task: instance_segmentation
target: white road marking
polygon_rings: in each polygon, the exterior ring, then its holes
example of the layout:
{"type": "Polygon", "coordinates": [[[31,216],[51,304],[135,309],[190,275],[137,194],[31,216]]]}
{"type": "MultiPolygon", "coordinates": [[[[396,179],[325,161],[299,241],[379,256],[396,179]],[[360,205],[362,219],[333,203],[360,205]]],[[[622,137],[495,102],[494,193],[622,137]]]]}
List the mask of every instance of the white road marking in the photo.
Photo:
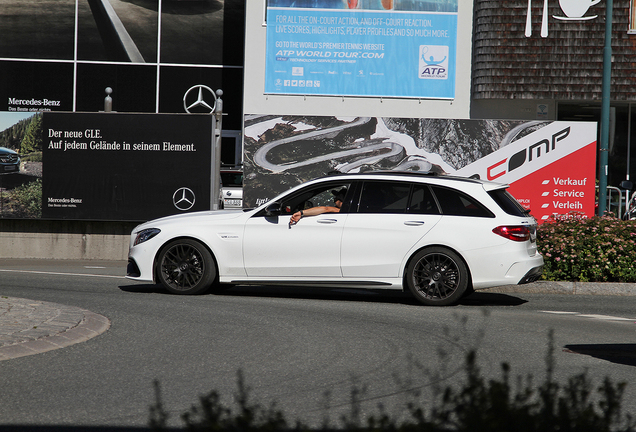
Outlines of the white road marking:
{"type": "Polygon", "coordinates": [[[631,321],[636,323],[636,318],[628,318],[611,316],[594,314],[582,314],[577,312],[557,311],[539,311],[543,313],[562,315],[570,315],[578,317],[594,319],[608,321],[631,321]]]}
{"type": "Polygon", "coordinates": [[[0,272],[26,273],[37,274],[53,275],[76,276],[98,277],[105,278],[116,278],[123,279],[126,277],[122,276],[106,275],[88,274],[74,273],[52,272],[39,271],[23,270],[1,269],[0,268],[0,272]]]}

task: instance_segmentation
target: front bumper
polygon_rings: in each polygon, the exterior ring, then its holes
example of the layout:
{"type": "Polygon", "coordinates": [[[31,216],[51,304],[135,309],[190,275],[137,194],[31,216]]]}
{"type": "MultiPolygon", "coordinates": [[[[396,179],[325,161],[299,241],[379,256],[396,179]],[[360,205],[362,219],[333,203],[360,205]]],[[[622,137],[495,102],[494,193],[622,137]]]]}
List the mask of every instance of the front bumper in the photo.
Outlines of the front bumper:
{"type": "Polygon", "coordinates": [[[128,260],[126,277],[129,278],[133,279],[137,279],[141,277],[141,271],[138,266],[134,259],[130,258],[128,260]]]}
{"type": "Polygon", "coordinates": [[[0,165],[0,172],[5,173],[15,173],[19,172],[19,165],[15,164],[10,164],[6,165],[0,165]]]}

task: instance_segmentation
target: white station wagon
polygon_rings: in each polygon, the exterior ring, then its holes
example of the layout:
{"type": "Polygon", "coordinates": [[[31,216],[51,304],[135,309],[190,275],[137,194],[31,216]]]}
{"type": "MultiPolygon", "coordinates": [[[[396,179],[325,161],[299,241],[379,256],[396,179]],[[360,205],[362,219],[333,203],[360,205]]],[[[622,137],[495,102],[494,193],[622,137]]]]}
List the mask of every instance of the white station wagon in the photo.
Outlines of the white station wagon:
{"type": "Polygon", "coordinates": [[[196,294],[212,288],[242,284],[345,287],[408,290],[425,305],[450,305],[472,290],[504,285],[529,283],[538,279],[542,273],[543,259],[536,246],[536,222],[506,190],[507,185],[466,178],[410,172],[385,171],[357,174],[339,174],[313,180],[296,187],[255,209],[196,212],[162,218],[139,225],[131,234],[127,277],[134,280],[160,283],[171,293],[196,294]]]}

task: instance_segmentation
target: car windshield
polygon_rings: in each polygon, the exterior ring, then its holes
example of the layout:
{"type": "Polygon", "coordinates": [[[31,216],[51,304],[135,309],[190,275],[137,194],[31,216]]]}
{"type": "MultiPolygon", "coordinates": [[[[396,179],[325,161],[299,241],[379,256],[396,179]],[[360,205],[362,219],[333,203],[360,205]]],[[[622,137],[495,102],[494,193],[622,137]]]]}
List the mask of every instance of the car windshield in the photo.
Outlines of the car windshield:
{"type": "Polygon", "coordinates": [[[223,187],[242,187],[243,181],[243,174],[240,172],[221,172],[221,179],[223,187]]]}

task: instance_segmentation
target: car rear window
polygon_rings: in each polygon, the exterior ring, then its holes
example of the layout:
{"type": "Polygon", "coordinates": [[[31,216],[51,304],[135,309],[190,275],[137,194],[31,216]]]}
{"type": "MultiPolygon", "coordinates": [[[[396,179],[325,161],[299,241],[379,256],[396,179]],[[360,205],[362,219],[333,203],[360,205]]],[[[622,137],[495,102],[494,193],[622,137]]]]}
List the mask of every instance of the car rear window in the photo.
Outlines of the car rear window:
{"type": "Polygon", "coordinates": [[[436,186],[431,186],[434,193],[441,208],[443,215],[481,217],[486,217],[490,218],[494,217],[494,214],[478,201],[471,197],[461,192],[454,189],[436,186]]]}
{"type": "Polygon", "coordinates": [[[515,216],[525,217],[529,214],[506,189],[498,189],[489,192],[489,194],[498,205],[503,210],[508,214],[515,216]]]}
{"type": "Polygon", "coordinates": [[[440,213],[439,208],[428,185],[418,184],[414,185],[408,210],[408,213],[417,214],[439,215],[440,213]]]}

